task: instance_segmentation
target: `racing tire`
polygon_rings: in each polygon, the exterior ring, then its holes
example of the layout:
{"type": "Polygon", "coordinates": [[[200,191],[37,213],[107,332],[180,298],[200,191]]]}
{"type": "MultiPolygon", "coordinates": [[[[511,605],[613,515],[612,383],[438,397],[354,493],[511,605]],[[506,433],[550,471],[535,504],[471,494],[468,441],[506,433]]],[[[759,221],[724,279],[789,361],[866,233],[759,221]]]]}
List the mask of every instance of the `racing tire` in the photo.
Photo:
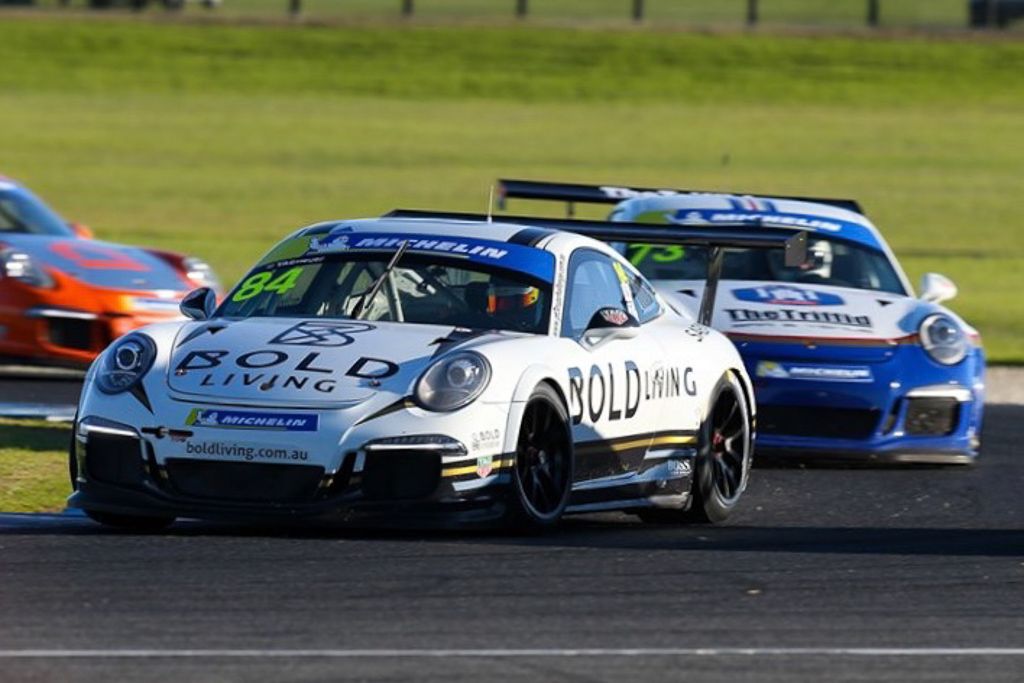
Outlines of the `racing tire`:
{"type": "Polygon", "coordinates": [[[738,504],[749,479],[753,447],[750,414],[745,392],[735,375],[729,373],[720,379],[713,392],[707,417],[701,425],[689,507],[683,510],[649,509],[637,511],[637,515],[646,523],[693,523],[714,524],[726,521],[738,504]]]}
{"type": "Polygon", "coordinates": [[[91,519],[105,526],[121,530],[139,533],[152,533],[161,531],[169,526],[175,521],[175,517],[153,517],[124,515],[92,510],[84,510],[85,514],[91,519]]]}
{"type": "Polygon", "coordinates": [[[558,523],[568,504],[572,488],[573,470],[573,453],[571,429],[567,410],[556,391],[548,384],[541,384],[534,390],[524,409],[512,471],[512,479],[507,512],[505,518],[506,525],[514,530],[532,532],[551,527],[558,523]]]}

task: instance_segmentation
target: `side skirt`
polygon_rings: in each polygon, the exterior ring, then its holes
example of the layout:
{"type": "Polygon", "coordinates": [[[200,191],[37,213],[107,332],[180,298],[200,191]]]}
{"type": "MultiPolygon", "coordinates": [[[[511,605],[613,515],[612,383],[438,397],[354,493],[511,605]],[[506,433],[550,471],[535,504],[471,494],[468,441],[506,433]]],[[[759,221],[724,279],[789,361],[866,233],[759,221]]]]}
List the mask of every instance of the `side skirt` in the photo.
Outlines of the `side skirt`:
{"type": "Polygon", "coordinates": [[[696,451],[692,448],[654,451],[647,454],[639,471],[581,481],[574,484],[567,513],[589,512],[593,511],[645,507],[658,507],[681,508],[687,504],[692,484],[693,468],[696,451]]]}

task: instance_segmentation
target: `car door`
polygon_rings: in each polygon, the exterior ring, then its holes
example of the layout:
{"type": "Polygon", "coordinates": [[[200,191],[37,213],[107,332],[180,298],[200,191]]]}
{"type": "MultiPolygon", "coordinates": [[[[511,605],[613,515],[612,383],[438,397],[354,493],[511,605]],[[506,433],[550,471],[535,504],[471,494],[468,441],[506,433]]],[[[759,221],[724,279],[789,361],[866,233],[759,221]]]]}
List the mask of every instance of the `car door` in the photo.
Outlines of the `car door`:
{"type": "Polygon", "coordinates": [[[628,338],[605,338],[595,343],[587,335],[589,324],[602,309],[616,309],[627,312],[635,322],[639,315],[627,270],[610,256],[594,249],[579,248],[571,256],[567,278],[567,294],[563,310],[561,335],[579,345],[578,363],[568,369],[568,401],[576,454],[574,479],[578,482],[636,472],[640,467],[651,440],[661,421],[660,413],[667,386],[662,350],[643,322],[628,338]]]}

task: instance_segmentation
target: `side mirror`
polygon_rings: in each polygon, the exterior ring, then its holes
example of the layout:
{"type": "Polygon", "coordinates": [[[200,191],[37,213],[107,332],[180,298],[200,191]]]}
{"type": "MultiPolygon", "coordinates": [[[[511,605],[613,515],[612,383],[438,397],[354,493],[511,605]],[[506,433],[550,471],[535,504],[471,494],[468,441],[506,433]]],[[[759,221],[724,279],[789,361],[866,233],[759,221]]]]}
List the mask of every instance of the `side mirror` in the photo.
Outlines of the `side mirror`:
{"type": "Polygon", "coordinates": [[[82,239],[93,239],[95,236],[93,231],[87,226],[83,224],[75,222],[68,223],[70,229],[74,232],[76,236],[82,239]]]}
{"type": "Polygon", "coordinates": [[[191,292],[184,297],[181,302],[179,308],[182,314],[193,320],[200,321],[208,320],[213,314],[217,305],[215,292],[210,288],[206,287],[202,287],[191,292]]]}
{"type": "Polygon", "coordinates": [[[952,299],[957,295],[958,290],[954,282],[945,276],[937,273],[926,273],[922,278],[920,288],[921,290],[920,299],[924,301],[938,303],[952,299]]]}
{"type": "Polygon", "coordinates": [[[593,346],[614,339],[630,339],[636,337],[640,331],[640,324],[634,317],[624,310],[613,307],[605,307],[596,311],[590,320],[583,336],[587,343],[593,346]]]}

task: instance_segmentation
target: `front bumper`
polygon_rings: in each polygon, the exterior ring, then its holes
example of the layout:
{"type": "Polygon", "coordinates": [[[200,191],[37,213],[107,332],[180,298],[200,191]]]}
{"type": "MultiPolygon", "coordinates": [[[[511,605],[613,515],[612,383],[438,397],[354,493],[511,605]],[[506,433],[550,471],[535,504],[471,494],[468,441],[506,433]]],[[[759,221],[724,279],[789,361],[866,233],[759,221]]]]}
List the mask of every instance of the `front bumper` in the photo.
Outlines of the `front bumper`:
{"type": "Polygon", "coordinates": [[[77,426],[74,453],[78,487],[68,501],[69,507],[131,516],[184,517],[237,522],[328,524],[351,523],[459,528],[491,525],[505,516],[512,460],[496,456],[474,457],[458,451],[449,441],[443,447],[403,448],[374,448],[374,443],[343,454],[340,467],[330,473],[318,465],[226,461],[182,457],[157,460],[149,437],[128,426],[107,421],[89,421],[77,426]]]}
{"type": "Polygon", "coordinates": [[[984,399],[984,356],[978,349],[957,367],[942,367],[926,358],[918,346],[900,346],[878,360],[851,355],[864,352],[833,347],[815,349],[816,357],[809,350],[766,344],[739,346],[754,382],[758,406],[757,453],[762,456],[871,462],[960,464],[971,462],[979,453],[984,399]]]}

